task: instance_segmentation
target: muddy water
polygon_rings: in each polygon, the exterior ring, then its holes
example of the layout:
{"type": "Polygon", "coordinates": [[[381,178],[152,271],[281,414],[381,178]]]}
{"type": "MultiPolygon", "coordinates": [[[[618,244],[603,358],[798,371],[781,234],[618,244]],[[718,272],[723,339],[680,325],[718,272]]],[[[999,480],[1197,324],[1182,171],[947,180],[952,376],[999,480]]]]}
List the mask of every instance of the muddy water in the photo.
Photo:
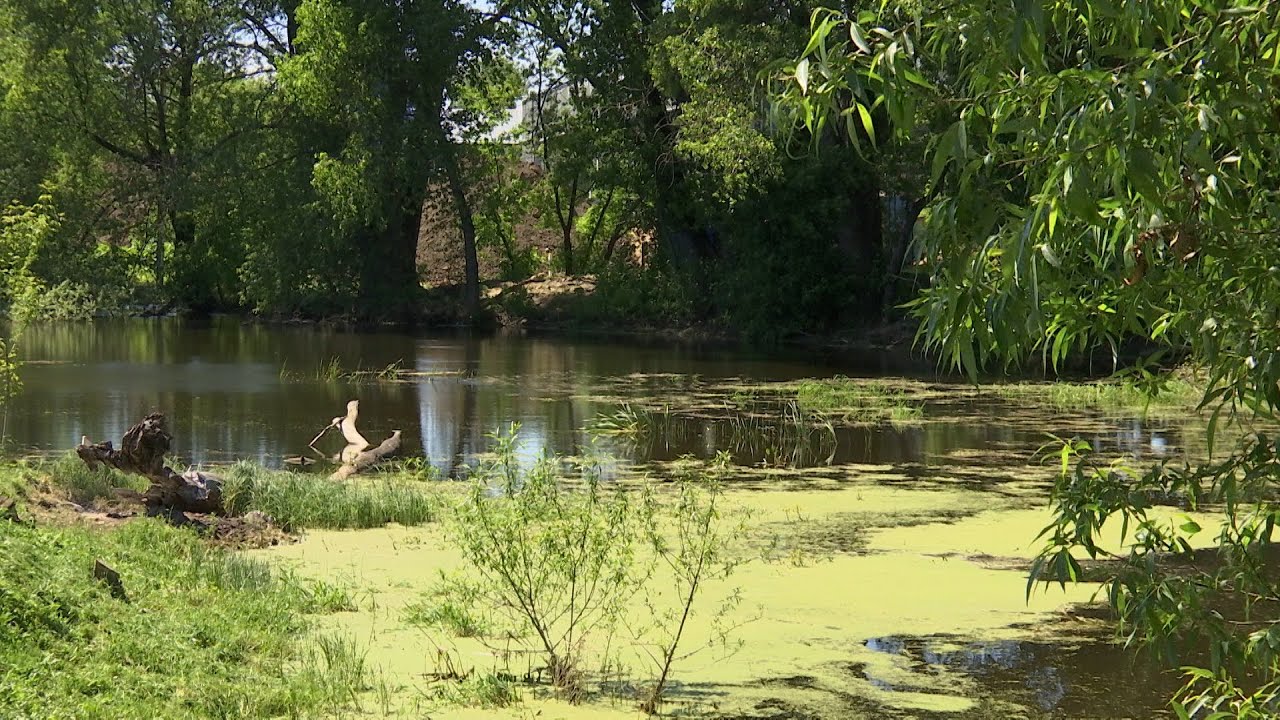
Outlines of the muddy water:
{"type": "MultiPolygon", "coordinates": [[[[616,456],[620,476],[663,475],[680,458],[733,454],[731,502],[753,515],[743,546],[762,553],[719,591],[742,590],[743,601],[728,619],[741,646],[731,654],[703,651],[678,665],[669,711],[711,717],[792,718],[901,717],[1149,717],[1160,714],[1178,681],[1108,642],[1106,625],[1087,604],[1096,588],[1084,586],[1024,598],[1026,563],[1042,525],[1051,469],[1032,459],[1046,432],[1085,437],[1102,450],[1152,459],[1200,447],[1201,424],[1172,412],[1147,420],[1132,413],[1062,412],[1028,402],[1007,400],[924,375],[897,380],[923,407],[923,417],[910,423],[796,422],[790,401],[799,378],[894,375],[881,357],[802,354],[755,354],[725,349],[577,342],[521,337],[342,332],[313,327],[267,328],[219,318],[211,321],[124,321],[32,327],[22,338],[24,392],[5,409],[5,432],[11,451],[59,454],[83,436],[115,439],[143,414],[157,409],[169,416],[179,458],[199,464],[247,458],[272,466],[306,450],[307,441],[354,396],[361,399],[362,427],[371,438],[401,428],[406,450],[452,477],[492,446],[487,433],[519,421],[522,453],[580,455],[593,449],[616,456]],[[586,428],[623,408],[642,421],[637,432],[603,436],[586,428]],[[328,377],[327,366],[349,371],[397,368],[383,376],[328,377]]],[[[365,703],[369,715],[453,717],[634,717],[631,694],[644,680],[643,660],[628,662],[583,705],[570,707],[529,688],[517,708],[468,710],[442,703],[430,678],[447,658],[463,671],[520,673],[510,656],[487,644],[408,624],[404,610],[461,560],[440,525],[344,533],[319,532],[268,555],[305,573],[343,583],[360,599],[361,610],[320,621],[365,643],[384,694],[365,703]]],[[[693,632],[711,636],[714,619],[702,613],[693,620],[693,632]]]]}

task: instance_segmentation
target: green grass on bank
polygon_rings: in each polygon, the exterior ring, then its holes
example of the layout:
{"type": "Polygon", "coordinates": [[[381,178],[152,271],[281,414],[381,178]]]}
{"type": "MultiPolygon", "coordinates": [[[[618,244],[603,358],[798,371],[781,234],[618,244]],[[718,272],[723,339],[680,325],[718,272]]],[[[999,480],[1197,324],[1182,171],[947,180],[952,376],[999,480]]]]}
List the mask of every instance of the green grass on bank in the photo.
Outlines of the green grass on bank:
{"type": "MultiPolygon", "coordinates": [[[[413,525],[431,521],[436,517],[437,501],[431,485],[418,479],[423,474],[410,471],[362,475],[343,481],[331,481],[321,474],[272,471],[244,461],[215,471],[224,481],[224,506],[234,515],[256,510],[266,513],[284,530],[321,529],[357,529],[377,527],[390,523],[413,525]]],[[[90,507],[112,499],[116,487],[142,492],[148,485],[146,479],[102,468],[91,472],[72,452],[55,460],[10,466],[0,473],[0,495],[23,496],[31,487],[40,486],[83,506],[90,507]]]]}
{"type": "Polygon", "coordinates": [[[357,529],[377,527],[390,523],[413,525],[429,522],[436,517],[437,504],[431,485],[394,474],[374,474],[367,477],[359,476],[343,481],[331,481],[320,475],[273,471],[242,461],[221,473],[224,480],[224,504],[230,512],[237,514],[253,510],[263,511],[288,531],[308,528],[357,529]]]}
{"type": "Polygon", "coordinates": [[[325,716],[342,710],[368,683],[362,655],[347,639],[311,635],[306,614],[351,604],[333,602],[334,590],[272,571],[267,565],[205,544],[192,531],[172,528],[157,520],[139,519],[109,531],[78,527],[30,527],[0,521],[0,716],[19,718],[103,718],[120,719],[170,717],[224,718],[325,716]],[[96,558],[118,570],[129,600],[118,599],[91,575],[96,558]]]}

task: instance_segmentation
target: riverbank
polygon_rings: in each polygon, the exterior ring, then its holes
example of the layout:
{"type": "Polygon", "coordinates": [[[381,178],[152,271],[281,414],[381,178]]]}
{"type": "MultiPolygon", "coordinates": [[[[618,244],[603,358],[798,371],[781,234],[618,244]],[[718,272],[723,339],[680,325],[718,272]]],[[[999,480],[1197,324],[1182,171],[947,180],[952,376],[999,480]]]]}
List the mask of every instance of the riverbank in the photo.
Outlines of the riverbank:
{"type": "MultiPolygon", "coordinates": [[[[83,503],[85,515],[44,516],[36,527],[0,521],[7,604],[24,613],[13,667],[27,667],[36,647],[49,647],[29,610],[52,588],[64,631],[54,653],[80,653],[79,667],[6,680],[3,689],[36,715],[58,707],[83,717],[216,716],[224,707],[246,716],[522,718],[644,717],[636,707],[654,673],[645,629],[665,616],[653,610],[671,601],[660,582],[630,595],[617,625],[597,627],[574,644],[581,674],[570,696],[546,674],[535,635],[489,593],[468,594],[482,578],[464,541],[466,484],[428,482],[396,472],[357,487],[395,506],[391,485],[414,487],[434,511],[406,525],[374,517],[346,531],[348,513],[301,515],[318,504],[296,500],[275,505],[294,530],[288,541],[246,553],[212,545],[196,530],[171,528],[156,518],[126,517],[108,490],[126,479],[81,477],[70,462],[0,467],[4,492],[83,503]],[[92,559],[101,559],[119,573],[128,602],[91,577],[92,559]],[[129,670],[109,689],[100,680],[123,653],[157,658],[129,670]],[[117,521],[97,522],[90,513],[112,507],[117,521]],[[53,586],[35,570],[46,566],[63,585],[53,586]]],[[[960,454],[930,470],[878,463],[818,468],[731,468],[717,517],[726,519],[723,551],[737,563],[733,573],[708,581],[692,611],[661,715],[708,718],[970,718],[1078,715],[1113,716],[1160,708],[1176,678],[1161,679],[1109,641],[1105,624],[1091,608],[1095,585],[1048,589],[1024,600],[1025,571],[1046,516],[1042,503],[1053,470],[997,452],[960,454]],[[1023,677],[1052,677],[1049,685],[1020,684],[1023,677]]],[[[631,470],[612,481],[629,494],[650,488],[664,514],[675,511],[672,478],[708,466],[683,460],[649,473],[631,470]]],[[[257,486],[286,482],[291,495],[336,499],[321,477],[268,472],[242,463],[232,472],[252,475],[257,486]]]]}
{"type": "MultiPolygon", "coordinates": [[[[268,518],[271,535],[221,537],[199,524],[175,531],[111,491],[131,480],[86,472],[77,460],[13,466],[30,492],[17,513],[43,535],[21,543],[76,543],[103,551],[129,594],[137,583],[159,595],[178,592],[113,544],[115,533],[180,532],[210,553],[245,558],[331,602],[315,612],[280,598],[298,637],[288,655],[259,656],[284,667],[276,687],[328,638],[346,643],[362,672],[335,704],[298,706],[303,717],[635,717],[660,676],[653,661],[680,595],[661,555],[676,547],[682,502],[682,480],[722,465],[719,557],[732,560],[733,572],[703,584],[657,709],[665,716],[716,718],[939,718],[1157,715],[1177,684],[1112,643],[1087,584],[1038,591],[1025,602],[1026,576],[1058,467],[1036,455],[1049,433],[1086,440],[1105,457],[1158,462],[1203,455],[1204,432],[1187,384],[1152,402],[1119,384],[1014,383],[992,388],[903,377],[845,378],[805,356],[508,338],[466,338],[270,329],[230,323],[123,322],[33,328],[26,337],[34,361],[24,369],[25,390],[9,404],[9,433],[22,432],[21,448],[46,443],[62,451],[86,430],[98,437],[119,438],[111,423],[155,407],[171,418],[173,458],[225,476],[232,512],[268,518]],[[581,508],[583,478],[569,470],[598,462],[603,498],[623,497],[615,525],[591,526],[626,605],[566,645],[576,663],[549,662],[537,630],[519,617],[482,569],[495,548],[573,548],[575,543],[529,541],[528,513],[499,514],[503,522],[474,526],[477,507],[500,509],[504,473],[474,474],[505,448],[522,464],[514,487],[527,487],[527,467],[551,455],[564,509],[581,508]],[[353,396],[361,399],[361,424],[373,438],[404,430],[403,460],[342,484],[300,469],[273,472],[261,466],[306,452],[307,440],[353,396]],[[477,543],[477,526],[515,540],[477,543]],[[524,425],[518,440],[504,446],[503,434],[514,420],[524,425]]],[[[78,583],[66,592],[117,601],[80,558],[61,572],[78,583]]],[[[159,688],[137,713],[172,711],[159,697],[177,687],[143,675],[139,681],[159,688]]],[[[193,554],[183,542],[164,540],[154,550],[178,568],[193,554]]],[[[250,689],[225,682],[226,693],[263,708],[250,689]]],[[[22,687],[33,703],[53,703],[53,689],[22,687]]],[[[131,699],[108,694],[109,708],[80,714],[105,717],[131,699]]],[[[36,598],[42,586],[28,573],[23,597],[36,598]]],[[[0,522],[0,539],[32,529],[0,522]]],[[[589,566],[574,560],[549,564],[551,570],[589,566]]]]}

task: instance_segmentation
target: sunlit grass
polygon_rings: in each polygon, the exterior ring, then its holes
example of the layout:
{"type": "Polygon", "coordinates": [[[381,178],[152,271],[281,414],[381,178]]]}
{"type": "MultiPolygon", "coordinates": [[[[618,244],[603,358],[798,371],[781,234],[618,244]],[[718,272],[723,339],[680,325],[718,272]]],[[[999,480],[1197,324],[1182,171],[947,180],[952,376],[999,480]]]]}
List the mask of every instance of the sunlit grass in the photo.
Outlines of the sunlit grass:
{"type": "Polygon", "coordinates": [[[140,476],[124,474],[104,466],[92,471],[74,452],[69,451],[56,459],[40,463],[36,471],[45,478],[51,487],[64,493],[72,502],[87,506],[100,499],[111,499],[111,490],[118,488],[141,492],[147,489],[149,482],[140,476]]]}
{"type": "Polygon", "coordinates": [[[876,380],[836,377],[828,379],[802,381],[796,389],[796,402],[802,410],[841,416],[845,419],[857,422],[884,422],[905,423],[919,421],[923,416],[923,403],[911,398],[905,390],[890,383],[876,380]]]}
{"type": "Polygon", "coordinates": [[[267,564],[205,544],[194,532],[169,527],[158,520],[140,519],[111,530],[70,527],[28,527],[6,523],[0,530],[0,657],[0,707],[5,717],[145,718],[164,717],[313,717],[340,714],[367,685],[363,655],[349,640],[339,637],[315,638],[309,635],[307,613],[328,611],[341,604],[332,590],[272,570],[267,564]],[[117,570],[128,599],[118,599],[90,573],[97,559],[117,570]]]}
{"type": "Polygon", "coordinates": [[[381,474],[372,478],[357,478],[344,481],[331,481],[322,476],[274,471],[243,461],[231,467],[224,474],[224,505],[234,514],[257,510],[265,513],[287,530],[308,528],[345,529],[373,528],[390,523],[414,525],[431,521],[435,518],[437,506],[429,485],[388,474],[381,474]]]}
{"type": "Polygon", "coordinates": [[[284,383],[311,380],[322,383],[353,382],[393,382],[399,380],[406,371],[399,359],[380,368],[366,369],[359,367],[353,370],[346,368],[339,357],[335,355],[326,359],[309,375],[290,369],[286,361],[278,372],[278,379],[284,383]]]}
{"type": "Polygon", "coordinates": [[[1197,406],[1203,396],[1203,386],[1183,378],[1172,378],[1167,380],[1157,393],[1151,394],[1134,384],[1122,381],[1009,383],[992,385],[984,389],[1003,398],[1039,402],[1061,409],[1133,410],[1154,409],[1160,410],[1181,409],[1189,411],[1197,406]]]}

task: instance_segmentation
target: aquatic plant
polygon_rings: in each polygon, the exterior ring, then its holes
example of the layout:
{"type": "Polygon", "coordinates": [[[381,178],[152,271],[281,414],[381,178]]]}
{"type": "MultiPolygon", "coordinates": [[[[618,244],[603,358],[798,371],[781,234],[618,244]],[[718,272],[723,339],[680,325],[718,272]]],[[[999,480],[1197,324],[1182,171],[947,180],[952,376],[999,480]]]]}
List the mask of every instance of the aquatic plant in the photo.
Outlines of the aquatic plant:
{"type": "Polygon", "coordinates": [[[323,382],[335,382],[344,376],[340,358],[332,355],[329,359],[320,365],[316,372],[316,380],[323,382]]]}
{"type": "Polygon", "coordinates": [[[514,679],[509,675],[496,673],[487,673],[468,676],[456,682],[440,683],[433,688],[433,695],[438,699],[452,705],[472,706],[484,708],[495,708],[506,707],[520,701],[520,695],[516,687],[514,679]]]}
{"type": "Polygon", "coordinates": [[[802,381],[796,389],[796,402],[801,409],[812,412],[819,412],[842,417],[845,421],[864,422],[880,422],[891,420],[901,423],[920,419],[923,415],[922,403],[911,399],[905,389],[884,381],[837,376],[829,379],[802,381]]]}
{"type": "Polygon", "coordinates": [[[6,717],[143,718],[160,717],[306,717],[339,714],[367,684],[362,655],[350,641],[339,637],[317,638],[309,634],[304,614],[328,610],[309,583],[272,571],[267,564],[205,544],[195,533],[145,518],[108,531],[83,527],[27,527],[8,523],[0,528],[0,705],[6,717]],[[117,598],[88,571],[99,558],[118,572],[128,601],[117,598]]]}
{"type": "Polygon", "coordinates": [[[228,469],[224,477],[223,493],[224,505],[228,511],[237,514],[253,510],[264,512],[287,530],[307,528],[349,529],[378,527],[392,522],[407,525],[426,523],[435,518],[437,504],[431,490],[422,484],[387,474],[361,481],[334,481],[315,475],[270,471],[252,463],[241,461],[228,469]]]}
{"type": "Polygon", "coordinates": [[[424,595],[422,599],[407,606],[403,616],[404,621],[408,624],[439,627],[446,630],[456,637],[477,637],[487,633],[490,626],[489,620],[477,609],[482,595],[482,589],[462,576],[442,576],[440,582],[424,595]]]}
{"type": "Polygon", "coordinates": [[[625,402],[620,408],[612,413],[597,415],[590,423],[587,429],[593,434],[604,436],[618,436],[635,438],[648,435],[652,431],[655,421],[655,414],[642,409],[638,409],[625,402]]]}
{"type": "Polygon", "coordinates": [[[1203,387],[1189,379],[1176,377],[1165,380],[1155,387],[1147,388],[1123,379],[1094,382],[1007,383],[993,385],[985,389],[1001,397],[1044,403],[1060,409],[1141,410],[1167,410],[1192,411],[1203,397],[1203,387]]]}

